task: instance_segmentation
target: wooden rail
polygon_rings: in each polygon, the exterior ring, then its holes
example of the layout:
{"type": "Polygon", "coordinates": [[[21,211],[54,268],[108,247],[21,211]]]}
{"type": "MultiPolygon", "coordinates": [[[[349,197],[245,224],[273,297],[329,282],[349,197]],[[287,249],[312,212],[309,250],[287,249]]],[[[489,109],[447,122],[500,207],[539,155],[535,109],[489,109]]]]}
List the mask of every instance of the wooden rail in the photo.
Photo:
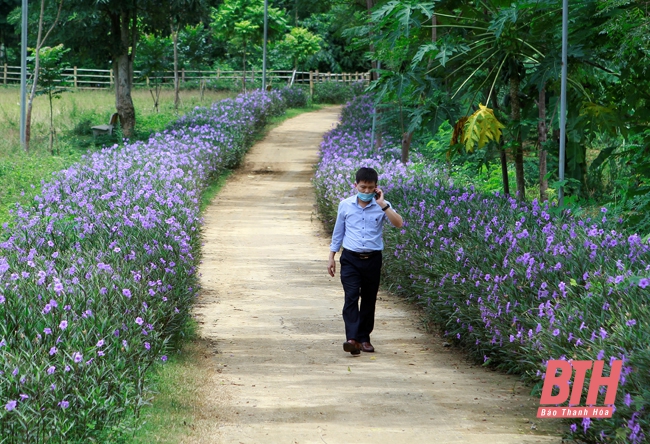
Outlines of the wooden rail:
{"type": "MultiPolygon", "coordinates": [[[[267,70],[267,81],[270,85],[274,83],[301,84],[308,84],[313,88],[313,83],[330,82],[340,82],[347,83],[360,82],[369,83],[371,74],[367,72],[345,73],[322,73],[318,71],[297,71],[267,70]]],[[[64,70],[64,76],[68,77],[67,81],[76,88],[91,89],[110,88],[114,86],[114,77],[113,70],[91,69],[72,67],[64,70]]],[[[243,82],[244,76],[244,71],[228,71],[214,70],[210,71],[190,70],[183,70],[179,74],[181,84],[186,84],[192,82],[198,83],[218,80],[243,82]]],[[[174,72],[163,72],[161,76],[151,77],[144,77],[140,71],[134,71],[134,84],[139,86],[146,85],[156,82],[173,85],[174,77],[174,72]]],[[[1,77],[1,83],[5,85],[20,83],[20,67],[5,65],[0,69],[1,77]]],[[[246,82],[250,82],[261,79],[262,72],[258,70],[250,70],[245,73],[246,82]]],[[[28,71],[28,76],[32,75],[28,71]]]]}

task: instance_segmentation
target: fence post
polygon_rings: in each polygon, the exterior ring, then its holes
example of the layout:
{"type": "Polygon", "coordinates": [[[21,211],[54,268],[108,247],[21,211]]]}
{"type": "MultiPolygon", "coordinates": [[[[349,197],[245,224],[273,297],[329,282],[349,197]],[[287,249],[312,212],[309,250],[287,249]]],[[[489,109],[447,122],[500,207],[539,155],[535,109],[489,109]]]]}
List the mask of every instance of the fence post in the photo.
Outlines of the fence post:
{"type": "Polygon", "coordinates": [[[318,70],[315,70],[314,74],[315,76],[315,83],[319,83],[320,79],[320,75],[318,70]]]}
{"type": "Polygon", "coordinates": [[[358,71],[356,72],[355,73],[355,81],[358,81],[359,79],[359,75],[358,71]]]}
{"type": "Polygon", "coordinates": [[[327,81],[331,81],[331,74],[329,71],[327,74],[327,81]]]}
{"type": "Polygon", "coordinates": [[[3,83],[5,84],[7,83],[7,79],[8,67],[6,63],[4,64],[4,68],[3,83]]]}
{"type": "Polygon", "coordinates": [[[220,78],[220,67],[217,71],[217,80],[221,79],[220,78]]]}
{"type": "Polygon", "coordinates": [[[182,68],[182,83],[185,83],[186,79],[185,78],[185,70],[186,69],[182,68]]]}
{"type": "Polygon", "coordinates": [[[113,73],[113,68],[111,69],[109,69],[109,87],[112,87],[114,82],[113,73]]]}
{"type": "Polygon", "coordinates": [[[77,80],[77,66],[74,66],[73,73],[73,77],[74,87],[76,88],[78,87],[77,80]]]}
{"type": "Polygon", "coordinates": [[[309,77],[310,95],[313,100],[314,85],[313,76],[313,74],[314,74],[310,69],[309,73],[309,77]]]}

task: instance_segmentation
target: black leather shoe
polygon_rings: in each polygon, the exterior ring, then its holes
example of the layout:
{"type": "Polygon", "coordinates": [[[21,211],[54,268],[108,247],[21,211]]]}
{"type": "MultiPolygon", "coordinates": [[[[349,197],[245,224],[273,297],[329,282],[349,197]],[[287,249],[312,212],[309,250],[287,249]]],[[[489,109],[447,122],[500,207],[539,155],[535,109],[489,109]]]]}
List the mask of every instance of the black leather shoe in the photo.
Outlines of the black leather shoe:
{"type": "Polygon", "coordinates": [[[343,347],[344,351],[349,352],[353,355],[359,355],[361,350],[361,344],[355,340],[351,339],[343,343],[343,347]]]}

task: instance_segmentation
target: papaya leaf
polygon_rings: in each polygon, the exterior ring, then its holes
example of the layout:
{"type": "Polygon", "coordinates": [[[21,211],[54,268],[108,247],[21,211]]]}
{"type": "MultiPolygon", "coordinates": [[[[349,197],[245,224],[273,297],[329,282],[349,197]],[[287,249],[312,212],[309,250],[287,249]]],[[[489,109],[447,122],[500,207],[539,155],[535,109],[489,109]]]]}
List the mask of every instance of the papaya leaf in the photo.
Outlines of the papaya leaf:
{"type": "Polygon", "coordinates": [[[465,148],[467,152],[473,152],[476,147],[481,148],[486,145],[489,141],[493,140],[498,143],[502,134],[501,129],[506,128],[496,118],[492,109],[480,104],[478,110],[469,117],[464,125],[461,142],[465,144],[465,148]]]}

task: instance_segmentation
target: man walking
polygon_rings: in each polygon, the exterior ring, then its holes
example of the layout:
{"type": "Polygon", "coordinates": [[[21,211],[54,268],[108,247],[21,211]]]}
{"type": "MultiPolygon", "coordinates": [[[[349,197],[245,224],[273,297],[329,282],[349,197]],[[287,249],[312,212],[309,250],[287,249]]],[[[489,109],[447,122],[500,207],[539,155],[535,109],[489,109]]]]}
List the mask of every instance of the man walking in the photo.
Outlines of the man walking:
{"type": "Polygon", "coordinates": [[[384,192],[377,186],[378,174],[373,168],[362,167],[357,171],[355,185],[357,194],[340,202],[336,221],[332,237],[328,266],[328,272],[333,278],[336,270],[335,255],[343,245],[343,251],[340,257],[341,270],[340,275],[345,295],[345,300],[342,314],[344,320],[347,339],[342,348],[353,355],[359,355],[361,350],[365,352],[374,352],[374,348],[370,342],[370,334],[373,330],[376,300],[380,279],[382,260],[383,241],[382,236],[383,225],[387,220],[395,227],[402,227],[403,221],[401,217],[384,198],[384,192]]]}

